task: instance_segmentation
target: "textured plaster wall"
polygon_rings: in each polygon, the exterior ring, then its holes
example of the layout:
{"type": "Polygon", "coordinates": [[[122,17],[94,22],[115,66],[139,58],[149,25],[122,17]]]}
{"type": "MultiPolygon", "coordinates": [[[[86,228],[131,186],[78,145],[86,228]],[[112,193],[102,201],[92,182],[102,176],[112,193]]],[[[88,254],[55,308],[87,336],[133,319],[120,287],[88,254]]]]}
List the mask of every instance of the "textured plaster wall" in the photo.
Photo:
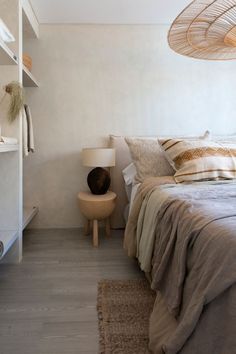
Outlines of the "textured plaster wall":
{"type": "Polygon", "coordinates": [[[81,166],[80,152],[83,147],[102,146],[106,143],[108,134],[127,135],[188,134],[197,134],[209,129],[218,135],[236,132],[236,107],[235,102],[236,62],[215,62],[199,61],[179,56],[170,50],[167,43],[167,26],[135,26],[43,25],[40,29],[40,41],[29,41],[25,49],[33,58],[33,71],[40,83],[40,89],[27,89],[27,99],[32,111],[34,122],[36,146],[36,153],[24,161],[24,192],[26,205],[38,205],[41,211],[31,226],[36,228],[65,227],[74,227],[81,226],[82,220],[78,210],[76,196],[79,191],[86,189],[86,175],[88,170],[81,166]]]}

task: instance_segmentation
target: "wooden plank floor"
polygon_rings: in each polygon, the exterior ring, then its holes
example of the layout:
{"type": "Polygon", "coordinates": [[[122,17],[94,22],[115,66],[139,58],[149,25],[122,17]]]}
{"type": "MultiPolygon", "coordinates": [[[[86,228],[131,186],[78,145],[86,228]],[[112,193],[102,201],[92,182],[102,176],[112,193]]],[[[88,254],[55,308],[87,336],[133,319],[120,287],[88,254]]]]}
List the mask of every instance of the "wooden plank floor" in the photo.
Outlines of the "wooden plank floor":
{"type": "Polygon", "coordinates": [[[0,354],[93,354],[98,353],[98,337],[96,303],[97,291],[97,282],[102,279],[129,279],[143,276],[135,262],[127,257],[122,248],[122,231],[113,231],[112,237],[108,239],[102,235],[99,249],[92,248],[91,237],[83,235],[82,230],[72,230],[42,230],[26,231],[24,237],[24,257],[21,265],[0,265],[0,354]]]}

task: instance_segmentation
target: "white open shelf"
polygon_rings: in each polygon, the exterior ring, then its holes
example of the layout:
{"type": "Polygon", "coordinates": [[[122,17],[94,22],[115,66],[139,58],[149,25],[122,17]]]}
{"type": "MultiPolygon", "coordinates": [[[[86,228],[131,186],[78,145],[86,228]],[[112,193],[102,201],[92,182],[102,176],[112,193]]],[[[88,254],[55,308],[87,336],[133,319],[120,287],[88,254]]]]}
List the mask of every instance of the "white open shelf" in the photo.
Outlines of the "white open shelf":
{"type": "Polygon", "coordinates": [[[39,85],[37,81],[29,70],[23,65],[23,86],[26,87],[39,87],[39,85]]]}
{"type": "Polygon", "coordinates": [[[23,212],[23,231],[35,216],[38,213],[39,209],[38,207],[24,207],[23,212]]]}
{"type": "MultiPolygon", "coordinates": [[[[25,208],[24,213],[23,220],[19,220],[18,216],[23,207],[23,176],[22,149],[22,119],[20,119],[17,124],[12,124],[4,123],[4,130],[9,137],[14,136],[18,138],[18,140],[5,139],[5,143],[0,140],[1,173],[0,184],[0,207],[1,211],[0,216],[0,240],[4,246],[4,251],[0,258],[0,263],[17,263],[21,261],[22,257],[22,229],[26,227],[37,213],[39,208],[25,208]],[[15,144],[8,144],[12,141],[15,144]]],[[[3,86],[12,81],[16,81],[26,87],[38,87],[38,83],[34,76],[26,67],[22,67],[24,49],[28,49],[30,55],[31,39],[39,38],[39,23],[29,0],[16,0],[10,1],[4,0],[0,2],[0,15],[15,38],[15,43],[6,43],[0,39],[0,69],[1,85],[3,86]]],[[[2,106],[0,109],[0,115],[4,116],[6,107],[2,106]]],[[[30,201],[29,205],[34,204],[30,201]]]]}
{"type": "Polygon", "coordinates": [[[4,248],[4,250],[2,256],[0,256],[0,259],[3,258],[6,253],[10,248],[16,240],[18,237],[18,231],[14,230],[7,230],[9,231],[4,230],[0,230],[0,241],[3,242],[4,248]]]}
{"type": "Polygon", "coordinates": [[[22,14],[23,20],[22,18],[23,28],[23,32],[26,38],[38,38],[39,36],[39,25],[35,14],[29,1],[27,0],[22,0],[22,14]]]}
{"type": "Polygon", "coordinates": [[[0,38],[0,65],[17,65],[17,59],[14,55],[13,53],[8,47],[5,42],[3,42],[0,38]]]}
{"type": "Polygon", "coordinates": [[[8,144],[0,143],[0,153],[7,152],[18,151],[19,149],[19,145],[17,144],[8,144]]]}

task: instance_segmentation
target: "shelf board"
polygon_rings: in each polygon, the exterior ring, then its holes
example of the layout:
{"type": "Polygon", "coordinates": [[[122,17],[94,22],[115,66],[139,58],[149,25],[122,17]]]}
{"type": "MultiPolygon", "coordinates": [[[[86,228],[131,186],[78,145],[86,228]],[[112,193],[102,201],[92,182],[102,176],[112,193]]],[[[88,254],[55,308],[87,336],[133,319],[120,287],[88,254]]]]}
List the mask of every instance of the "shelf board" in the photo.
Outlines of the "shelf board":
{"type": "Polygon", "coordinates": [[[8,144],[0,143],[0,153],[10,152],[14,151],[18,151],[19,149],[19,145],[17,144],[8,144]]]}
{"type": "Polygon", "coordinates": [[[18,237],[18,232],[15,230],[7,230],[9,231],[4,230],[0,230],[0,241],[2,241],[4,246],[4,250],[2,256],[0,256],[0,259],[2,259],[6,253],[10,248],[16,240],[18,237]]]}
{"type": "Polygon", "coordinates": [[[17,59],[14,55],[13,53],[8,47],[5,42],[3,42],[0,38],[0,65],[17,65],[17,59]]]}
{"type": "Polygon", "coordinates": [[[38,213],[39,209],[38,207],[24,207],[23,210],[23,231],[31,221],[36,215],[38,213]]]}
{"type": "Polygon", "coordinates": [[[23,65],[23,86],[26,87],[39,87],[39,85],[37,81],[29,70],[23,65]]]}
{"type": "Polygon", "coordinates": [[[36,16],[29,0],[22,0],[22,17],[23,29],[23,33],[24,37],[29,38],[39,38],[39,24],[36,16]]]}

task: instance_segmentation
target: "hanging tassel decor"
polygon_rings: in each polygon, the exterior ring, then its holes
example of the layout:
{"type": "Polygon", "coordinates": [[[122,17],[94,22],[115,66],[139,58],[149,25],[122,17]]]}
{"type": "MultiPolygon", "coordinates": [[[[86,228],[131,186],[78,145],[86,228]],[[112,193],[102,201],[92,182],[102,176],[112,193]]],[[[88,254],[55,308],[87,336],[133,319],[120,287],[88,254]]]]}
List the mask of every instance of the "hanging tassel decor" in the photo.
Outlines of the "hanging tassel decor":
{"type": "Polygon", "coordinates": [[[5,92],[10,95],[10,103],[8,111],[8,119],[11,123],[16,119],[19,114],[21,109],[22,109],[24,102],[24,98],[23,89],[20,83],[16,81],[13,81],[5,86],[5,92]]]}

